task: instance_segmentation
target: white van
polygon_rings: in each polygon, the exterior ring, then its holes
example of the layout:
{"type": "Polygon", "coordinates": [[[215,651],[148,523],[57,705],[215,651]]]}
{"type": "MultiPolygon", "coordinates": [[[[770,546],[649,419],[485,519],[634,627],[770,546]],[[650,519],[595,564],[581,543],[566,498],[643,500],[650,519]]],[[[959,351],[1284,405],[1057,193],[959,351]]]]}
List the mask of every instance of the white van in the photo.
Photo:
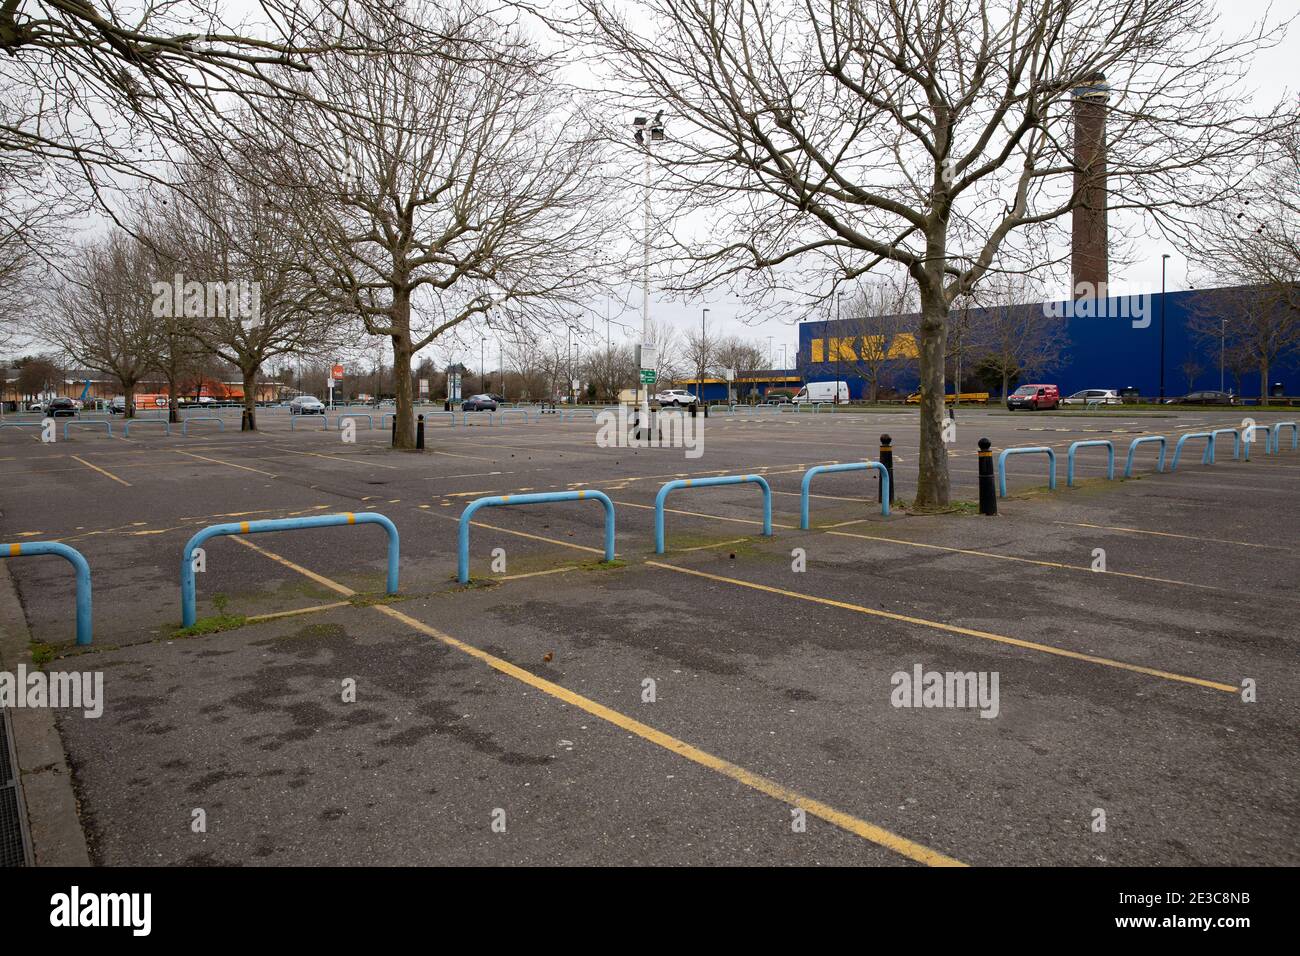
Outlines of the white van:
{"type": "Polygon", "coordinates": [[[804,386],[792,400],[794,404],[814,403],[824,403],[845,404],[849,403],[849,391],[847,382],[843,381],[812,382],[804,386]]]}

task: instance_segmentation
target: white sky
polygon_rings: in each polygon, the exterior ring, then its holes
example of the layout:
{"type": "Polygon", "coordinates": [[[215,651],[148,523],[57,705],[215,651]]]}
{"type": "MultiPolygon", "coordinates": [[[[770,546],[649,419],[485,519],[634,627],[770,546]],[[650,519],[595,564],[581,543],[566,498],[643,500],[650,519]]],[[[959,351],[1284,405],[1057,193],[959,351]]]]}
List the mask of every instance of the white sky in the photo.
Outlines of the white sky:
{"type": "MultiPolygon", "coordinates": [[[[685,304],[652,294],[651,317],[674,324],[681,338],[700,329],[701,309],[708,308],[709,336],[735,334],[755,342],[766,351],[770,345],[775,363],[782,364],[782,345],[785,349],[785,365],[792,365],[799,335],[792,313],[774,305],[766,320],[746,323],[737,318],[742,311],[753,312],[722,288],[685,304]]],[[[1133,261],[1127,265],[1111,264],[1111,285],[1138,284],[1149,290],[1159,290],[1161,253],[1170,253],[1167,269],[1167,289],[1174,291],[1207,284],[1205,276],[1190,275],[1184,250],[1156,235],[1138,238],[1132,245],[1133,261]]],[[[1250,78],[1259,103],[1274,102],[1288,92],[1296,94],[1296,63],[1300,61],[1300,26],[1296,26],[1277,48],[1260,54],[1250,78]]],[[[487,366],[495,369],[496,334],[480,326],[462,326],[454,338],[423,353],[440,365],[453,357],[476,369],[479,363],[480,339],[487,338],[487,366]]],[[[1261,0],[1213,0],[1222,15],[1222,30],[1233,34],[1261,17],[1289,15],[1286,7],[1296,8],[1295,0],[1286,0],[1280,5],[1261,0]]],[[[640,291],[636,289],[621,310],[619,300],[613,304],[609,339],[614,343],[638,341],[641,323],[640,291]]],[[[597,319],[593,333],[580,344],[583,350],[604,347],[605,323],[597,319]]],[[[368,365],[377,357],[378,347],[369,347],[363,364],[368,365]]],[[[593,303],[593,311],[600,315],[607,313],[604,303],[593,303]]],[[[233,0],[236,8],[247,0],[233,0]]],[[[103,228],[97,222],[88,231],[103,228]]]]}

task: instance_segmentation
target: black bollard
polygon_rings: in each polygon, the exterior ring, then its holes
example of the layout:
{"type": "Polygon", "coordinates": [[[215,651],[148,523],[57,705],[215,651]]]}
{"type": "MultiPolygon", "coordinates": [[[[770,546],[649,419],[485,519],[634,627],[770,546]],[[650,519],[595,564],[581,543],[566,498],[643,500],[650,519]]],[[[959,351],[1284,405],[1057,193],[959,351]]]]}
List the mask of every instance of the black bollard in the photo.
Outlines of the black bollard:
{"type": "Polygon", "coordinates": [[[451,411],[451,403],[449,399],[444,401],[444,411],[451,411]]]}
{"type": "Polygon", "coordinates": [[[425,434],[424,415],[420,414],[418,417],[416,433],[416,450],[423,450],[425,446],[425,434]]]}
{"type": "Polygon", "coordinates": [[[703,408],[704,417],[707,418],[709,417],[709,405],[705,404],[703,408]]]}
{"type": "MultiPolygon", "coordinates": [[[[895,476],[893,464],[893,451],[891,445],[892,440],[890,435],[883,433],[880,437],[880,461],[884,466],[888,475],[892,499],[897,501],[899,497],[897,487],[895,483],[895,476]]],[[[883,483],[878,483],[878,500],[883,502],[883,483]]]]}
{"type": "Polygon", "coordinates": [[[690,406],[690,417],[695,418],[698,414],[698,402],[693,402],[690,406]]]}
{"type": "Polygon", "coordinates": [[[997,499],[993,461],[990,440],[986,438],[981,438],[978,443],[979,450],[978,457],[979,509],[981,515],[997,516],[997,499]]]}
{"type": "Polygon", "coordinates": [[[390,443],[390,447],[395,446],[396,434],[396,413],[394,413],[392,423],[391,438],[390,443]]]}

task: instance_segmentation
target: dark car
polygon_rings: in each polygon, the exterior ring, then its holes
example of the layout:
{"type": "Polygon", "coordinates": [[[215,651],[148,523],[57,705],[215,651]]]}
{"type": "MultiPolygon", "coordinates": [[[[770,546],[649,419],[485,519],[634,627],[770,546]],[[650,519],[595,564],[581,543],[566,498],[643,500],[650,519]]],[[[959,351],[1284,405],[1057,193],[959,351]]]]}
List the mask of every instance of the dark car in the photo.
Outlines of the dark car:
{"type": "Polygon", "coordinates": [[[73,399],[63,397],[51,400],[46,407],[45,414],[50,417],[75,417],[77,413],[77,409],[76,404],[73,399]]]}
{"type": "Polygon", "coordinates": [[[479,394],[471,396],[463,401],[462,406],[462,411],[478,411],[482,410],[495,411],[498,407],[498,403],[491,395],[485,394],[479,394]]]}
{"type": "Polygon", "coordinates": [[[1236,397],[1229,393],[1215,390],[1203,390],[1189,393],[1183,396],[1166,399],[1166,404],[1218,405],[1236,405],[1236,397]]]}

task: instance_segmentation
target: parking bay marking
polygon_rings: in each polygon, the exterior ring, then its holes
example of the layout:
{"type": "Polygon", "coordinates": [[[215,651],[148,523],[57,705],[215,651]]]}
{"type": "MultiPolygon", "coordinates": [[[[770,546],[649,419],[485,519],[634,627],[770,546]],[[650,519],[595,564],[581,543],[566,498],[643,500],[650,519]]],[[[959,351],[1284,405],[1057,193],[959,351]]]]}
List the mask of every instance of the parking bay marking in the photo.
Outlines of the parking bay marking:
{"type": "MultiPolygon", "coordinates": [[[[1146,667],[1125,662],[954,625],[877,610],[834,600],[712,574],[653,561],[645,561],[647,566],[691,574],[713,580],[849,610],[996,642],[1166,679],[1233,693],[1239,690],[1235,686],[1146,667]]],[[[603,553],[599,549],[471,521],[473,525],[593,553],[603,553]]],[[[448,515],[438,515],[452,521],[458,518],[448,515]]],[[[243,539],[235,539],[247,544],[243,539]]]]}
{"type": "Polygon", "coordinates": [[[114,474],[75,455],[71,455],[72,458],[89,468],[127,487],[133,487],[130,483],[122,479],[114,474]]]}
{"type": "Polygon", "coordinates": [[[207,462],[219,464],[234,468],[251,472],[274,478],[279,478],[279,475],[243,465],[179,450],[175,450],[177,454],[183,455],[207,462]]]}
{"type": "Polygon", "coordinates": [[[1050,568],[1075,570],[1100,575],[1117,576],[1159,583],[1171,584],[1208,590],[1241,593],[1234,589],[1118,571],[1095,571],[1090,567],[1026,558],[1019,556],[952,547],[873,535],[833,530],[826,530],[827,534],[877,541],[906,546],[1029,564],[1050,568]]]}
{"type": "Polygon", "coordinates": [[[1236,694],[1240,688],[1229,684],[1179,674],[1098,656],[983,631],[871,608],[817,596],[655,561],[645,561],[647,566],[694,576],[854,612],[995,642],[1086,662],[1236,694]]]}
{"type": "MultiPolygon", "coordinates": [[[[524,669],[432,627],[390,606],[372,604],[371,609],[400,622],[448,647],[475,658],[496,670],[548,695],[618,727],[646,741],[781,802],[785,803],[908,859],[930,866],[966,866],[956,859],[851,815],[710,753],[524,669]]],[[[341,594],[352,596],[357,592],[239,537],[235,541],[341,594]]]]}
{"type": "Polygon", "coordinates": [[[1228,539],[1222,539],[1175,533],[1133,528],[1103,525],[1079,522],[1069,522],[1056,520],[1051,523],[1061,525],[1148,535],[1200,541],[1209,543],[1224,544],[1261,549],[1289,551],[1294,550],[1284,546],[1272,545],[1228,539]]]}

